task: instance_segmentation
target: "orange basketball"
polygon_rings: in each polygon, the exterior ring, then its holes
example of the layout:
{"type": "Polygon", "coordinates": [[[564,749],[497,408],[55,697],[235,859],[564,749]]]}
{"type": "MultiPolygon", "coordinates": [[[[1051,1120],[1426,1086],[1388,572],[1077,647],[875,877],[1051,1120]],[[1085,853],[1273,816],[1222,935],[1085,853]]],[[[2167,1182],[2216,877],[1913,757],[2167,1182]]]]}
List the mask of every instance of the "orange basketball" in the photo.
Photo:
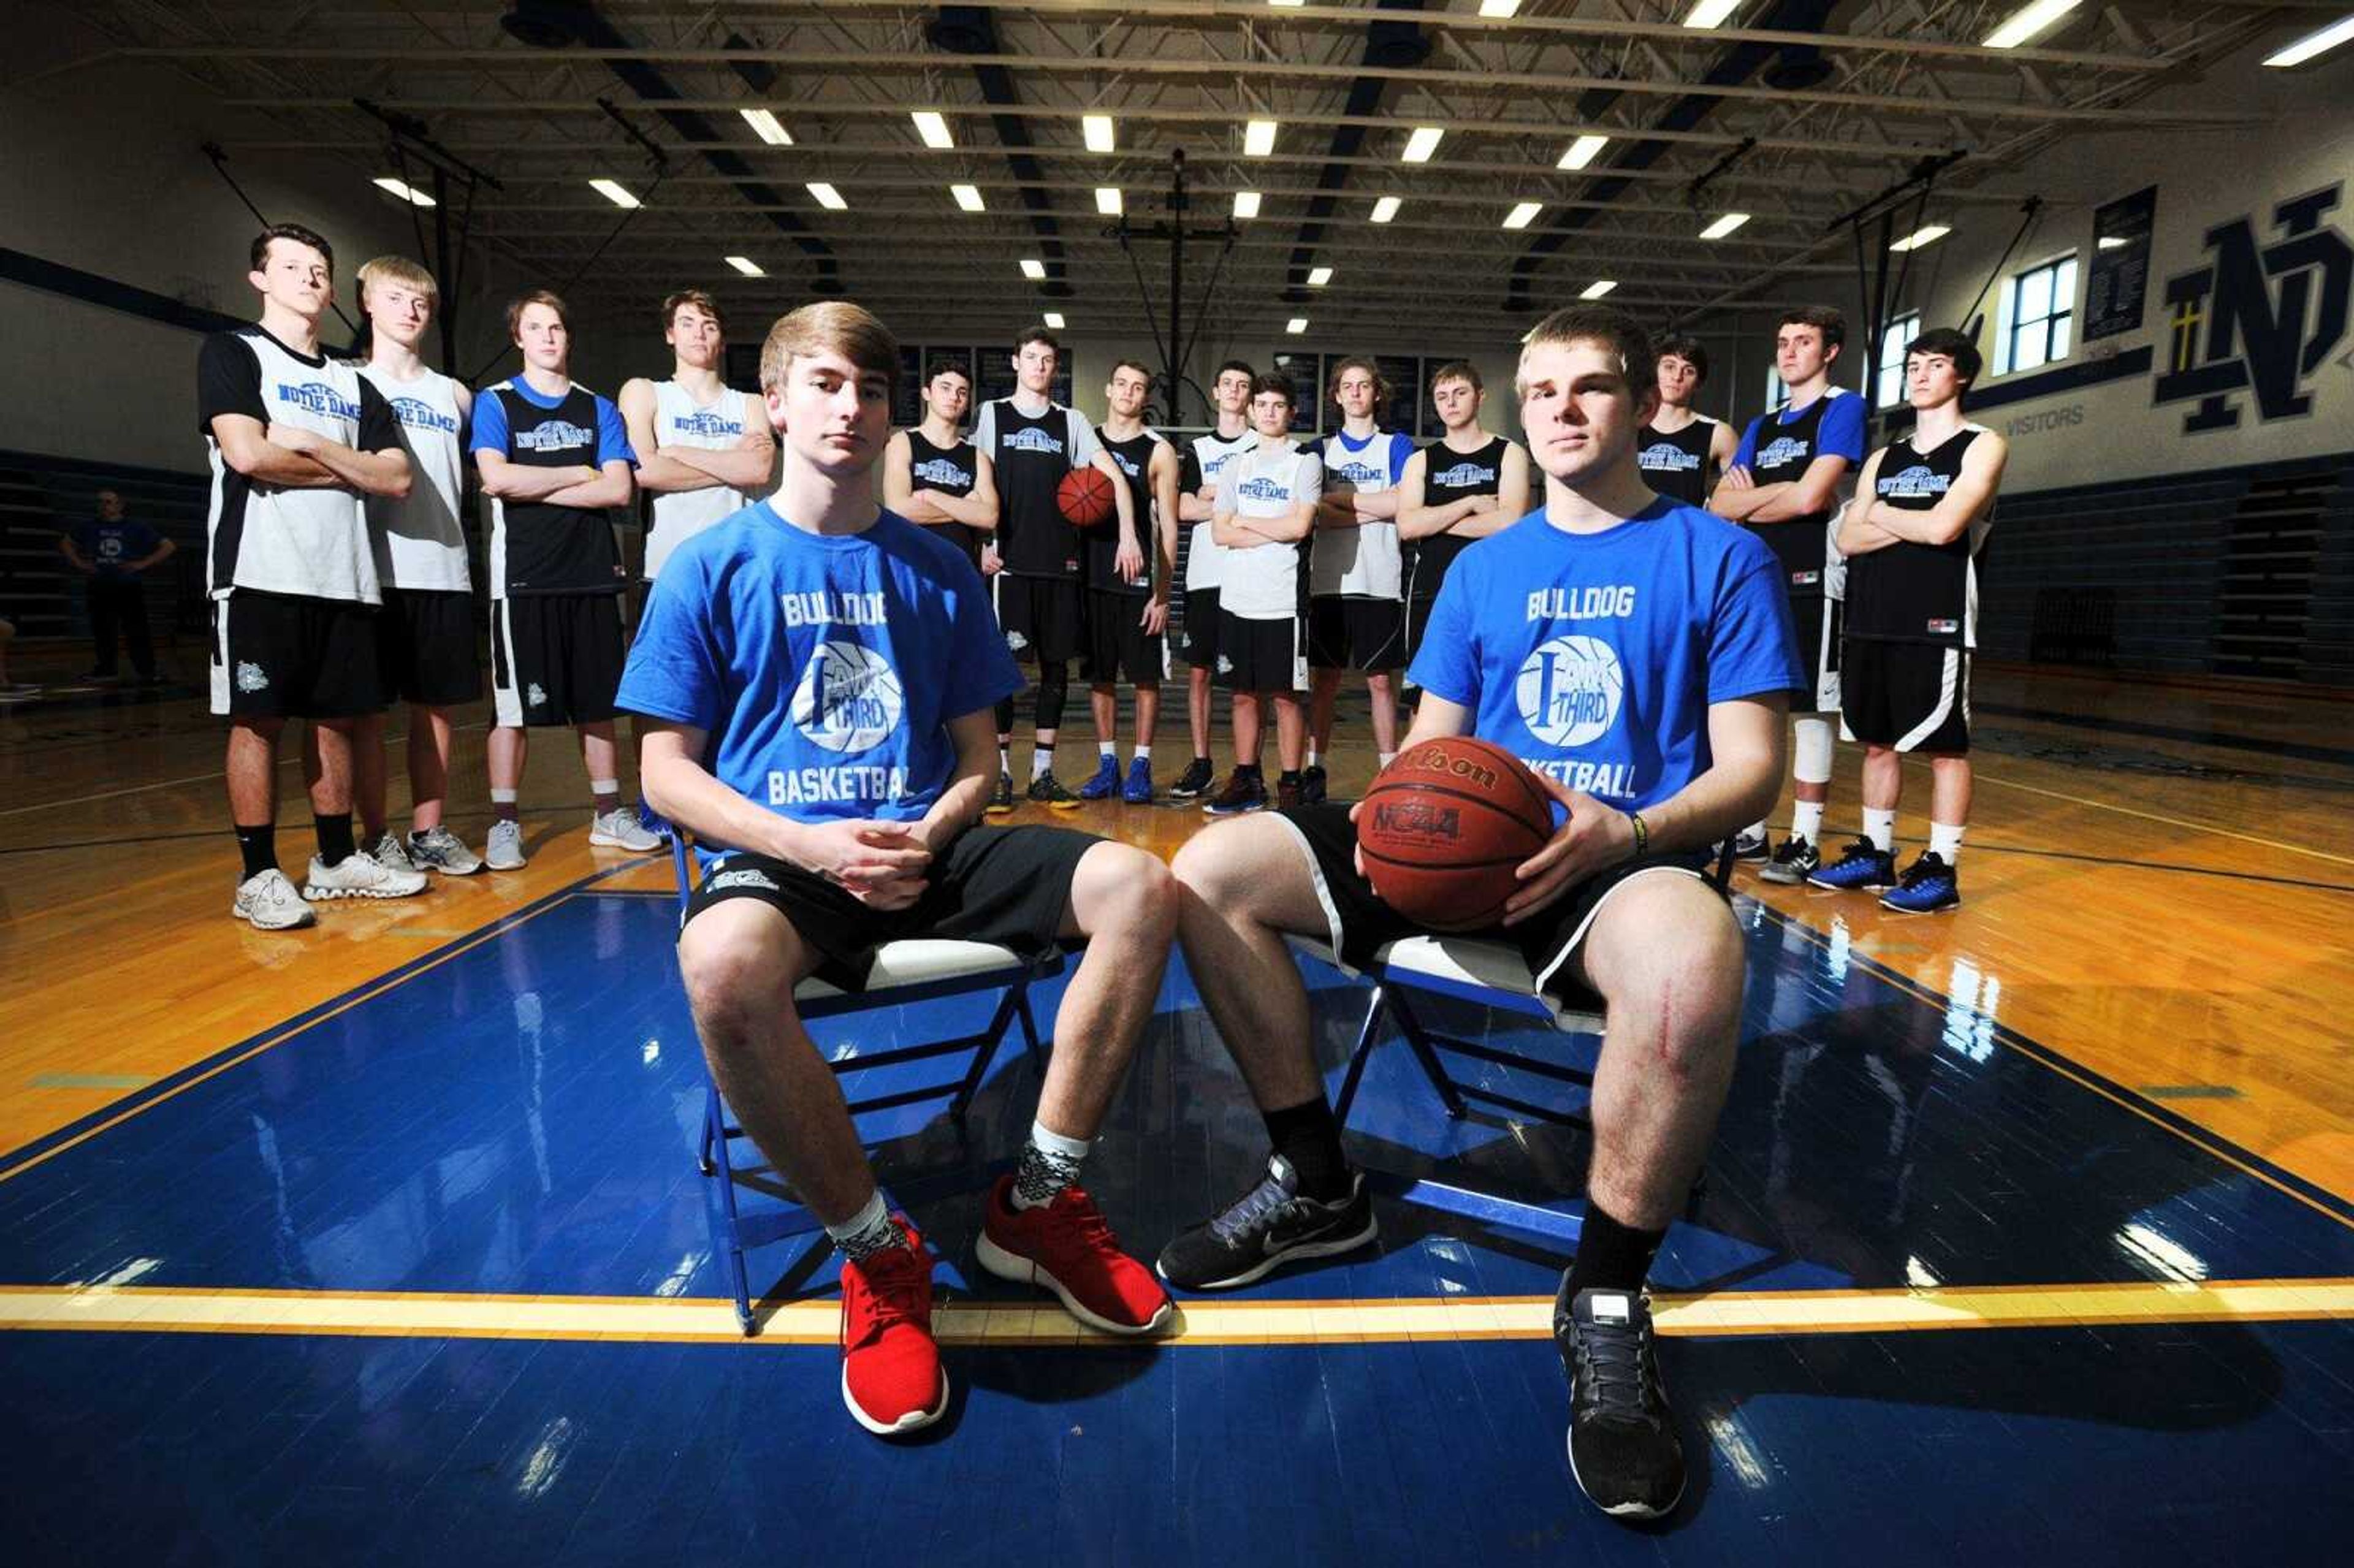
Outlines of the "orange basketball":
{"type": "Polygon", "coordinates": [[[1116,504],[1111,481],[1097,468],[1090,466],[1071,470],[1064,475],[1057,486],[1058,507],[1066,520],[1076,527],[1086,528],[1097,525],[1115,515],[1116,504]]]}
{"type": "Polygon", "coordinates": [[[1376,894],[1401,914],[1436,931],[1479,929],[1501,918],[1505,901],[1521,886],[1513,869],[1535,853],[1552,837],[1552,798],[1524,765],[1500,747],[1472,737],[1447,737],[1408,747],[1378,776],[1357,813],[1356,827],[1363,864],[1376,894]]]}

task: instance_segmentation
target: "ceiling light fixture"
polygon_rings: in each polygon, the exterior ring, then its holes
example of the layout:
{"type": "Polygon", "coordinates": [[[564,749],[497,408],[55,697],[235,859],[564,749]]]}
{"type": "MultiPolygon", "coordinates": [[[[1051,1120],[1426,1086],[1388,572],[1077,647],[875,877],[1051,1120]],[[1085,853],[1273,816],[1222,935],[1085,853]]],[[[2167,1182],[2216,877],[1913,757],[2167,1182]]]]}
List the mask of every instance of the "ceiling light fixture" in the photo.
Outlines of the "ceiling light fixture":
{"type": "Polygon", "coordinates": [[[970,184],[956,184],[949,187],[953,198],[960,207],[968,212],[981,212],[986,209],[982,196],[977,186],[970,184]]]}
{"type": "Polygon", "coordinates": [[[2042,34],[2077,7],[2082,0],[2033,0],[2029,4],[2012,14],[1982,41],[1989,48],[2006,49],[2018,47],[2042,34]]]}
{"type": "Polygon", "coordinates": [[[1376,224],[1389,223],[1397,214],[1402,205],[1400,198],[1394,196],[1384,196],[1377,200],[1370,214],[1370,221],[1376,224]]]}
{"type": "Polygon", "coordinates": [[[1612,291],[1617,286],[1616,281],[1604,279],[1595,281],[1581,291],[1580,298],[1586,301],[1599,300],[1612,291]]]}
{"type": "Polygon", "coordinates": [[[1714,240],[1725,238],[1739,228],[1749,220],[1750,215],[1743,212],[1727,212],[1717,218],[1702,230],[1699,237],[1706,240],[1714,240]]]}
{"type": "Polygon", "coordinates": [[[396,196],[421,207],[430,207],[436,205],[430,196],[399,179],[389,176],[380,176],[372,181],[375,185],[396,196]]]}
{"type": "Polygon", "coordinates": [[[726,263],[745,277],[757,278],[765,276],[764,270],[750,259],[740,255],[731,255],[725,258],[726,263]]]}
{"type": "Polygon", "coordinates": [[[1047,275],[1046,270],[1042,260],[1033,258],[1024,258],[1020,260],[1020,268],[1024,277],[1033,281],[1044,281],[1047,275]]]}
{"type": "Polygon", "coordinates": [[[1950,226],[1932,224],[1922,227],[1909,235],[1892,243],[1889,249],[1893,252],[1907,252],[1916,250],[1935,242],[1951,232],[1950,226]]]}
{"type": "Polygon", "coordinates": [[[607,178],[597,178],[589,181],[590,186],[615,205],[625,209],[635,209],[642,205],[639,198],[617,182],[607,178]]]}
{"type": "Polygon", "coordinates": [[[1243,150],[1246,156],[1267,156],[1273,152],[1278,129],[1278,123],[1271,120],[1251,120],[1246,123],[1243,150]]]}
{"type": "Polygon", "coordinates": [[[773,112],[766,109],[748,109],[738,111],[741,116],[764,143],[771,145],[789,146],[793,144],[793,138],[780,123],[773,112]]]}
{"type": "Polygon", "coordinates": [[[1242,191],[1235,194],[1233,198],[1232,216],[1237,219],[1247,219],[1257,217],[1260,212],[1261,194],[1256,191],[1242,191]]]}
{"type": "Polygon", "coordinates": [[[811,182],[805,186],[809,193],[822,207],[831,210],[846,210],[847,202],[830,182],[811,182]]]}
{"type": "Polygon", "coordinates": [[[2354,13],[2297,39],[2263,60],[2264,66],[2274,68],[2294,67],[2354,39],[2354,13]]]}
{"type": "Polygon", "coordinates": [[[1414,130],[1410,135],[1402,154],[1402,161],[1408,163],[1425,163],[1431,158],[1444,134],[1442,128],[1423,126],[1414,130]]]}
{"type": "Polygon", "coordinates": [[[1311,269],[1308,275],[1307,281],[1308,286],[1320,288],[1329,284],[1333,275],[1333,269],[1329,266],[1320,266],[1311,269]]]}
{"type": "Polygon", "coordinates": [[[1509,229],[1524,229],[1530,225],[1542,209],[1542,204],[1532,201],[1523,201],[1514,206],[1502,221],[1502,228],[1509,229]]]}
{"type": "Polygon", "coordinates": [[[1091,152],[1108,153],[1115,150],[1115,130],[1112,117],[1105,114],[1087,114],[1082,117],[1083,136],[1086,147],[1091,152]]]}
{"type": "Polygon", "coordinates": [[[1576,138],[1558,161],[1557,167],[1565,170],[1582,170],[1593,162],[1610,139],[1605,134],[1585,134],[1576,138]]]}
{"type": "Polygon", "coordinates": [[[953,139],[944,116],[935,110],[911,111],[911,118],[924,143],[928,147],[938,149],[949,149],[954,146],[953,139]]]}

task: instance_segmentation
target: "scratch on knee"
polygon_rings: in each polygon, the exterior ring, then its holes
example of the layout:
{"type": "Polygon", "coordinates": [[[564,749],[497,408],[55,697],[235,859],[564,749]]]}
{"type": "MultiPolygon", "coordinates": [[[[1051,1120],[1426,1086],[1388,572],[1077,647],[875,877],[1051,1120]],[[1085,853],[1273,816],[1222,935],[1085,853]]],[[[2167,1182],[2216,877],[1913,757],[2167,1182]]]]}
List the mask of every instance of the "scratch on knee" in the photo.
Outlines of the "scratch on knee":
{"type": "Polygon", "coordinates": [[[1673,1044],[1676,1038],[1676,987],[1672,978],[1663,978],[1659,988],[1657,1052],[1663,1069],[1670,1077],[1680,1084],[1689,1081],[1691,1075],[1690,1065],[1673,1044]]]}

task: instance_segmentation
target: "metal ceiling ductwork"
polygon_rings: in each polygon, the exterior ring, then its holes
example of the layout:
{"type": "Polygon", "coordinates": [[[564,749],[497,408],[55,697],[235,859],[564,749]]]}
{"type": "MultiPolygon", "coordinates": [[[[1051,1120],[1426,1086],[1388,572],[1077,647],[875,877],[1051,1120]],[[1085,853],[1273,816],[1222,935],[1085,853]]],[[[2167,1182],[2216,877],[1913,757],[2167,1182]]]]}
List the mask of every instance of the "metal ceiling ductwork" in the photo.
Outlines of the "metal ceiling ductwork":
{"type": "MultiPolygon", "coordinates": [[[[1831,69],[1814,46],[1742,43],[1731,45],[1702,79],[1711,86],[1738,86],[1763,73],[1766,84],[1783,90],[1799,90],[1822,79],[1831,69]]],[[[1537,272],[1600,210],[1597,206],[1569,208],[1547,232],[1536,238],[1514,263],[1503,306],[1506,312],[1528,315],[1540,307],[1533,294],[1537,272]]],[[[1832,0],[1778,0],[1762,17],[1745,25],[1760,30],[1821,31],[1833,6],[1832,0]]],[[[1673,132],[1691,131],[1704,122],[1728,101],[1712,94],[1692,94],[1673,100],[1648,128],[1673,132]]],[[[1617,170],[1646,170],[1672,149],[1672,143],[1656,139],[1637,141],[1612,163],[1617,170]]],[[[1579,196],[1581,202],[1609,203],[1636,183],[1606,173],[1591,180],[1579,196]]],[[[1578,106],[1581,119],[1593,122],[1619,97],[1616,92],[1597,90],[1583,94],[1578,106]]]]}
{"type": "MultiPolygon", "coordinates": [[[[569,0],[521,0],[501,17],[502,28],[519,40],[537,48],[558,48],[575,45],[601,49],[629,49],[635,44],[589,5],[569,0]]],[[[685,98],[657,66],[642,60],[607,59],[602,62],[620,83],[651,106],[677,134],[693,143],[722,141],[723,132],[705,113],[694,110],[660,108],[660,104],[685,98]]],[[[810,288],[818,294],[837,295],[844,291],[838,260],[829,245],[791,211],[768,210],[758,214],[790,238],[812,266],[810,288]]],[[[788,200],[781,189],[760,179],[750,163],[734,151],[706,147],[698,154],[708,167],[734,182],[733,189],[756,208],[781,208],[788,200]]],[[[755,90],[763,90],[776,79],[772,68],[748,61],[734,69],[755,90]]],[[[754,47],[739,36],[730,35],[726,48],[749,49],[754,47]]]]}
{"type": "MultiPolygon", "coordinates": [[[[990,118],[1034,231],[1040,240],[1040,258],[1049,276],[1037,289],[1047,299],[1068,299],[1076,292],[1068,281],[1067,258],[1044,186],[1046,173],[1029,149],[1034,145],[1025,119],[1017,112],[995,112],[990,118]]],[[[942,5],[927,27],[927,39],[936,48],[951,54],[980,56],[999,52],[992,13],[977,7],[942,5]]],[[[1005,110],[1018,110],[1022,101],[1011,71],[1000,65],[980,64],[971,68],[984,101],[1005,110]]]]}
{"type": "MultiPolygon", "coordinates": [[[[1307,300],[1306,278],[1349,181],[1351,166],[1345,160],[1360,155],[1365,140],[1365,128],[1353,124],[1335,128],[1327,154],[1336,161],[1323,164],[1316,179],[1319,194],[1310,199],[1308,213],[1288,262],[1284,299],[1290,303],[1307,300]]],[[[1369,22],[1361,63],[1375,69],[1414,69],[1426,63],[1433,45],[1419,22],[1383,17],[1369,22]]],[[[1361,77],[1352,80],[1343,113],[1353,119],[1378,116],[1391,81],[1381,77],[1361,77]]],[[[1421,12],[1423,0],[1382,0],[1379,9],[1385,12],[1421,12]]]]}

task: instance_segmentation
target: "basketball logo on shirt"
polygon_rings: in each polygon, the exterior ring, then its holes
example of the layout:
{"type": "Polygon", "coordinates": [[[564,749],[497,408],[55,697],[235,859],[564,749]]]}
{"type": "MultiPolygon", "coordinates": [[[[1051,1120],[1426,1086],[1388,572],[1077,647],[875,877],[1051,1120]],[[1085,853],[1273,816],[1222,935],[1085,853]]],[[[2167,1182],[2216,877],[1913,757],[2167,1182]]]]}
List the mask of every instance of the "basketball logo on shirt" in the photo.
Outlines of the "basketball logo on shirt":
{"type": "Polygon", "coordinates": [[[898,726],[905,704],[899,678],[881,653],[851,641],[828,641],[816,649],[796,689],[789,711],[793,723],[811,743],[832,751],[845,753],[866,750],[881,743],[898,726]]]}
{"type": "Polygon", "coordinates": [[[1642,449],[1638,454],[1638,467],[1646,471],[1681,472],[1699,470],[1702,461],[1701,457],[1670,441],[1659,441],[1642,449]]]}
{"type": "Polygon", "coordinates": [[[1811,443],[1805,439],[1781,435],[1757,453],[1755,466],[1760,469],[1775,469],[1808,457],[1811,451],[1811,443]]]}
{"type": "Polygon", "coordinates": [[[1611,729],[1620,710],[1624,681],[1618,656],[1609,644],[1589,636],[1566,636],[1547,641],[1532,652],[1522,667],[1515,684],[1518,707],[1527,727],[1541,741],[1558,747],[1579,747],[1596,740],[1611,729]]]}

